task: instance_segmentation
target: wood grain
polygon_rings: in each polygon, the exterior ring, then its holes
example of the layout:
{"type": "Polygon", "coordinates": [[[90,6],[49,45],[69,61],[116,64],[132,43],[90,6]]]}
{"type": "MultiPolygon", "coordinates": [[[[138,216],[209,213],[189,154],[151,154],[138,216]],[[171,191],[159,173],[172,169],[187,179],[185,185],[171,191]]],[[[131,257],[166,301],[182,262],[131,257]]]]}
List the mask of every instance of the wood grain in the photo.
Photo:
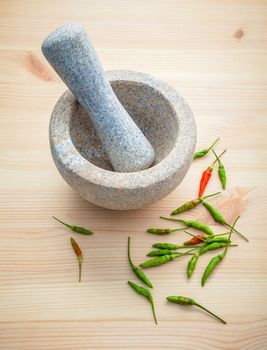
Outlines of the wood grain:
{"type": "MultiPolygon", "coordinates": [[[[214,1],[142,0],[75,0],[40,1],[26,0],[2,0],[0,10],[0,133],[0,222],[0,350],[144,349],[261,350],[267,349],[267,278],[266,194],[267,154],[267,91],[267,1],[253,0],[214,1]],[[158,215],[166,215],[179,204],[196,196],[200,174],[211,161],[212,156],[194,162],[182,184],[169,196],[157,203],[138,211],[114,212],[95,207],[78,196],[62,180],[51,159],[48,140],[48,123],[53,106],[65,87],[42,56],[40,49],[41,42],[47,33],[66,22],[79,22],[87,29],[106,69],[124,68],[150,73],[174,86],[187,100],[195,114],[198,126],[198,149],[221,135],[219,150],[228,148],[224,161],[228,174],[228,188],[223,195],[212,200],[229,221],[241,213],[238,228],[250,238],[249,244],[235,237],[239,247],[233,248],[204,289],[199,285],[202,272],[213,253],[202,257],[191,281],[186,281],[186,258],[147,272],[155,286],[154,294],[159,322],[157,328],[153,323],[151,312],[145,300],[133,293],[126,284],[127,279],[135,279],[127,264],[126,249],[127,235],[132,234],[132,257],[136,263],[144,262],[146,253],[156,241],[182,242],[187,237],[179,232],[167,238],[157,238],[145,233],[146,227],[163,225],[158,215]],[[53,214],[67,221],[90,227],[96,234],[90,237],[75,236],[85,255],[82,284],[77,283],[77,265],[69,240],[71,233],[50,218],[53,214]],[[228,326],[221,325],[200,311],[167,304],[165,297],[172,294],[188,295],[195,298],[228,321],[228,326]]],[[[223,229],[214,222],[202,207],[185,216],[204,220],[220,233],[223,229]]],[[[208,192],[218,191],[219,184],[215,175],[208,188],[208,192]]],[[[163,223],[169,227],[174,227],[173,223],[163,223]]]]}

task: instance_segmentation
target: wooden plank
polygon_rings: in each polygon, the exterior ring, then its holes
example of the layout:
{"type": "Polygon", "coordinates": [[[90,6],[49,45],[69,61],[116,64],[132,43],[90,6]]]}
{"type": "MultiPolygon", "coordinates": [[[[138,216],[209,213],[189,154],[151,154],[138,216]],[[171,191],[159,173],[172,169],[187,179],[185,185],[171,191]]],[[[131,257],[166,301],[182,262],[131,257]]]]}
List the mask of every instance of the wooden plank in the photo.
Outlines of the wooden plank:
{"type": "MultiPolygon", "coordinates": [[[[263,350],[267,348],[266,320],[267,310],[266,292],[267,239],[266,232],[267,188],[266,184],[267,78],[267,2],[258,0],[210,1],[144,0],[91,0],[62,1],[3,0],[0,9],[0,134],[0,327],[0,348],[4,350],[139,349],[197,349],[263,350]],[[166,215],[179,204],[196,196],[200,175],[213,156],[194,162],[182,184],[171,194],[159,202],[137,211],[116,212],[98,208],[78,196],[60,177],[51,158],[48,139],[48,124],[52,108],[65,87],[42,56],[39,45],[48,32],[65,22],[78,22],[86,26],[106,69],[130,69],[150,73],[171,84],[186,98],[194,112],[198,126],[198,147],[202,147],[221,135],[221,143],[217,149],[228,149],[224,159],[228,174],[228,187],[224,194],[212,200],[230,222],[236,215],[242,214],[237,227],[250,238],[249,244],[236,237],[235,241],[240,246],[229,250],[228,256],[208,282],[204,289],[200,285],[201,274],[213,253],[201,258],[191,281],[186,278],[186,259],[147,271],[155,286],[154,294],[159,321],[158,327],[154,325],[149,305],[126,285],[128,279],[136,279],[128,267],[126,252],[127,235],[131,235],[134,262],[141,263],[155,241],[181,242],[188,238],[185,234],[178,233],[166,238],[156,237],[145,233],[147,227],[158,226],[175,227],[172,223],[163,223],[159,215],[166,215]],[[77,263],[69,242],[72,234],[53,220],[53,214],[67,221],[90,227],[96,235],[89,237],[75,235],[84,252],[83,283],[77,284],[77,263]],[[190,310],[166,303],[165,297],[172,294],[188,295],[195,298],[230,323],[224,327],[199,310],[190,310]]],[[[207,222],[218,232],[225,230],[212,220],[203,207],[185,215],[207,222]]],[[[217,191],[220,185],[215,173],[207,192],[217,191]]]]}

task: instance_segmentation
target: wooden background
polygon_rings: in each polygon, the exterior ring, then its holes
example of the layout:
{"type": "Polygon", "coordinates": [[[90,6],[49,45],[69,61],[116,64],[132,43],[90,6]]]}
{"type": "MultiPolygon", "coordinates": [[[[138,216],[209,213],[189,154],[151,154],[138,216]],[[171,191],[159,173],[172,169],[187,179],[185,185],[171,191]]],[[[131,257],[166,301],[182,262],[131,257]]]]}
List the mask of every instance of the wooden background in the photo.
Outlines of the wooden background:
{"type": "MultiPolygon", "coordinates": [[[[247,0],[234,1],[106,0],[44,1],[0,0],[0,77],[1,81],[0,194],[1,223],[0,246],[0,350],[146,349],[255,350],[267,350],[267,287],[266,270],[267,256],[266,201],[267,91],[267,1],[247,0]],[[65,87],[46,62],[40,51],[41,42],[48,33],[65,22],[79,22],[87,29],[106,69],[130,69],[149,73],[173,85],[187,100],[195,114],[198,126],[198,149],[203,147],[220,135],[222,140],[217,150],[228,149],[224,162],[228,172],[228,187],[224,195],[213,200],[230,222],[240,212],[239,228],[251,239],[249,244],[237,238],[238,248],[233,249],[204,288],[200,287],[200,278],[205,266],[213,254],[204,256],[200,260],[192,280],[188,281],[185,274],[186,258],[146,272],[155,284],[154,294],[159,322],[158,326],[154,326],[149,304],[127,287],[126,280],[135,279],[128,266],[126,256],[127,235],[132,235],[133,258],[137,264],[143,260],[155,241],[183,242],[185,235],[180,233],[161,239],[144,233],[148,226],[164,225],[157,217],[167,213],[178,205],[196,196],[200,173],[212,161],[212,156],[195,162],[181,185],[169,196],[157,203],[138,211],[116,212],[98,208],[79,197],[60,177],[51,158],[48,140],[48,124],[52,108],[65,87]],[[76,261],[69,242],[71,233],[52,220],[52,215],[92,229],[96,234],[91,237],[74,236],[84,250],[83,282],[78,285],[76,261]],[[187,295],[195,298],[228,321],[226,327],[200,311],[167,304],[164,297],[175,294],[187,295]]],[[[215,225],[202,207],[185,216],[200,219],[215,225]]],[[[220,186],[215,174],[207,192],[216,191],[220,186]]]]}

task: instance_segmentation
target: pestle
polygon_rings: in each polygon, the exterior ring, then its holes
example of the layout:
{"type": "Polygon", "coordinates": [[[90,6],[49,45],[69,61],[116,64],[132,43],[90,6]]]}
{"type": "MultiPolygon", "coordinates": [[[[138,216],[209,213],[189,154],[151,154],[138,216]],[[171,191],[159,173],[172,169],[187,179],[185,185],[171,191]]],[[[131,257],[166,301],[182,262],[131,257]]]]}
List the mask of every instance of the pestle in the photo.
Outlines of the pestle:
{"type": "Polygon", "coordinates": [[[152,146],[121,104],[112,89],[94,48],[90,42],[86,33],[80,25],[74,24],[66,24],[48,35],[42,43],[42,52],[48,61],[65,83],[77,99],[82,106],[88,113],[106,152],[113,167],[116,172],[133,172],[146,169],[151,165],[154,160],[155,154],[152,146]]]}

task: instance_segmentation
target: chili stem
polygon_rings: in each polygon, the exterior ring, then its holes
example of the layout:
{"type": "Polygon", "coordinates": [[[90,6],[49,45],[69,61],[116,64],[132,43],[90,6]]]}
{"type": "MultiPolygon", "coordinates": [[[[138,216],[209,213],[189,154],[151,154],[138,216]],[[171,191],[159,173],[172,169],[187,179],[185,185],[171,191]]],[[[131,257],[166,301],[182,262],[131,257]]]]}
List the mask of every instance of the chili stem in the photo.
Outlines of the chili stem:
{"type": "Polygon", "coordinates": [[[55,220],[61,223],[67,227],[72,229],[73,226],[66,223],[65,223],[54,216],[52,216],[55,220]]]}
{"type": "Polygon", "coordinates": [[[79,262],[78,266],[79,264],[79,282],[81,282],[81,277],[82,269],[82,265],[80,261],[79,262]]]}
{"type": "Polygon", "coordinates": [[[230,224],[226,223],[225,225],[231,229],[233,229],[233,231],[239,235],[241,237],[248,242],[250,241],[242,234],[238,231],[232,226],[230,224]]]}
{"type": "Polygon", "coordinates": [[[228,238],[228,242],[227,246],[226,246],[224,251],[224,255],[226,255],[228,247],[229,247],[229,245],[232,233],[234,229],[234,227],[236,223],[240,217],[239,215],[235,220],[233,224],[228,238]]]}
{"type": "Polygon", "coordinates": [[[226,148],[214,161],[211,166],[212,168],[216,163],[216,162],[220,160],[220,158],[227,150],[226,148]]]}
{"type": "Polygon", "coordinates": [[[230,234],[230,230],[229,232],[218,234],[215,235],[215,237],[220,236],[226,235],[230,234]]]}
{"type": "Polygon", "coordinates": [[[224,324],[226,324],[228,323],[221,318],[210,311],[201,305],[197,303],[194,304],[194,305],[202,309],[210,314],[220,321],[224,324]]]}
{"type": "Polygon", "coordinates": [[[176,230],[172,232],[174,232],[186,229],[187,227],[188,226],[180,228],[174,229],[176,230]]]}
{"type": "Polygon", "coordinates": [[[185,253],[183,253],[179,256],[190,255],[191,252],[195,250],[200,248],[201,247],[196,247],[190,250],[185,253]]]}
{"type": "Polygon", "coordinates": [[[155,324],[157,324],[157,320],[155,312],[154,304],[153,299],[151,303],[151,304],[153,316],[154,318],[155,324]]]}
{"type": "Polygon", "coordinates": [[[221,193],[222,192],[218,192],[211,194],[200,198],[203,200],[207,200],[205,199],[212,197],[221,193]]]}
{"type": "Polygon", "coordinates": [[[131,267],[133,266],[133,265],[130,254],[130,237],[128,237],[128,260],[131,267]]]}
{"type": "Polygon", "coordinates": [[[220,137],[218,137],[208,149],[210,151],[220,139],[220,137]]]}
{"type": "Polygon", "coordinates": [[[218,161],[219,163],[220,161],[220,160],[218,156],[214,151],[213,149],[212,151],[214,155],[218,161]]]}
{"type": "Polygon", "coordinates": [[[181,223],[184,221],[177,219],[173,218],[169,218],[161,216],[159,217],[162,219],[163,219],[176,222],[181,222],[181,223]]]}

